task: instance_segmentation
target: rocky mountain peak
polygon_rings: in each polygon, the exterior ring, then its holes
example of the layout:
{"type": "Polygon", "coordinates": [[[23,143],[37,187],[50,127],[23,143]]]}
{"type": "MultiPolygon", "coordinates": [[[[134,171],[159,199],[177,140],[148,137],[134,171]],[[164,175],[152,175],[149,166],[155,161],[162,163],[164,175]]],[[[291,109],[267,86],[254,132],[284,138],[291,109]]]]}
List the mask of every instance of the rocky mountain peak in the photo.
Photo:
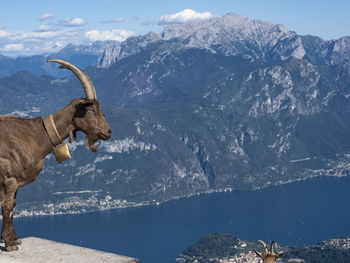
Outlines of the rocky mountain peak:
{"type": "Polygon", "coordinates": [[[149,33],[143,36],[130,38],[119,45],[109,47],[101,58],[98,64],[102,67],[107,67],[115,62],[128,56],[134,54],[147,47],[148,44],[163,41],[167,41],[176,42],[186,48],[194,48],[205,49],[215,53],[220,53],[226,55],[243,56],[252,60],[252,61],[260,59],[265,61],[276,60],[284,60],[290,57],[302,58],[305,53],[300,37],[294,32],[288,30],[284,25],[250,19],[233,13],[229,13],[221,17],[215,17],[207,20],[195,21],[184,24],[174,24],[167,26],[161,34],[149,33]]]}
{"type": "Polygon", "coordinates": [[[103,53],[106,48],[115,44],[116,42],[117,41],[110,40],[108,41],[96,41],[88,45],[80,44],[81,45],[69,44],[62,49],[57,54],[61,55],[80,54],[99,55],[103,53]]]}
{"type": "Polygon", "coordinates": [[[160,41],[161,39],[160,35],[153,32],[150,32],[145,35],[132,37],[129,38],[123,42],[115,42],[111,45],[108,46],[102,56],[99,58],[97,63],[98,67],[106,68],[120,60],[125,58],[129,56],[140,52],[146,48],[150,44],[160,41]]]}
{"type": "Polygon", "coordinates": [[[197,36],[205,34],[210,34],[215,36],[221,40],[225,35],[232,40],[249,38],[255,38],[268,37],[268,34],[273,32],[277,33],[281,36],[288,37],[294,36],[296,34],[291,32],[283,25],[279,24],[275,25],[269,22],[249,19],[233,13],[229,13],[224,16],[201,21],[196,21],[185,24],[175,24],[167,26],[162,33],[162,37],[164,40],[168,40],[176,38],[185,39],[191,36],[195,35],[197,36]]]}

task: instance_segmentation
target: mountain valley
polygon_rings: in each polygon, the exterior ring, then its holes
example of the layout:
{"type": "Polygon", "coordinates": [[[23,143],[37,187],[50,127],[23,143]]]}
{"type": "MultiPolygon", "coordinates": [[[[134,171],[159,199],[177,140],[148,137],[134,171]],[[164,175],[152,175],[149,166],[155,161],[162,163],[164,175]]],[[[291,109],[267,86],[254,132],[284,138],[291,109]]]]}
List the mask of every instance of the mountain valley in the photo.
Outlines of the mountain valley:
{"type": "MultiPolygon", "coordinates": [[[[60,208],[59,212],[68,212],[79,205],[78,213],[94,202],[109,202],[111,207],[155,203],[206,192],[230,190],[251,190],[319,176],[348,176],[350,167],[350,114],[350,74],[349,70],[350,46],[348,37],[328,42],[313,36],[300,36],[282,26],[229,14],[223,17],[189,24],[168,26],[161,35],[150,33],[144,36],[132,37],[122,43],[113,42],[101,43],[94,48],[68,47],[58,54],[84,68],[95,84],[97,95],[113,131],[111,140],[98,143],[99,152],[95,154],[86,149],[83,134],[78,134],[78,140],[71,145],[73,159],[58,165],[51,155],[47,157],[46,166],[35,182],[23,188],[19,193],[20,209],[45,209],[51,213],[57,212],[54,208],[65,202],[75,200],[72,206],[60,208]],[[70,53],[74,48],[78,54],[70,53]]],[[[83,96],[80,83],[68,73],[52,74],[54,65],[49,65],[51,69],[32,73],[20,71],[0,79],[0,113],[17,115],[25,118],[48,115],[69,103],[71,99],[83,96]]]]}

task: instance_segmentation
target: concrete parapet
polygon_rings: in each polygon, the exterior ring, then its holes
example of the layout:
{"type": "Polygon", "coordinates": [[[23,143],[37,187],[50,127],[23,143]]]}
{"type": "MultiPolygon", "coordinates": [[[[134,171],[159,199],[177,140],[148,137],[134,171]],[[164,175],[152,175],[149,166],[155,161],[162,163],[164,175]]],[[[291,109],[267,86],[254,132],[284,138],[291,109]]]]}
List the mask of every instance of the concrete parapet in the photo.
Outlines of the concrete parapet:
{"type": "Polygon", "coordinates": [[[106,252],[96,250],[72,245],[52,241],[33,237],[30,237],[21,239],[23,243],[19,246],[19,250],[15,252],[8,252],[4,251],[4,244],[1,244],[0,259],[0,263],[140,263],[137,259],[106,252]]]}

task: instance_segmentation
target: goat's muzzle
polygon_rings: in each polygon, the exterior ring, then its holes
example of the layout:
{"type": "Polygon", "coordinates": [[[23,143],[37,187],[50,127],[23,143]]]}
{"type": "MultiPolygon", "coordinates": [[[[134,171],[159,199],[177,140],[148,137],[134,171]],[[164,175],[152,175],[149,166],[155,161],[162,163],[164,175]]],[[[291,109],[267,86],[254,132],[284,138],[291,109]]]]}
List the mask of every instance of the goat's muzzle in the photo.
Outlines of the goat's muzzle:
{"type": "Polygon", "coordinates": [[[112,132],[110,128],[106,133],[104,133],[100,132],[98,136],[99,136],[99,139],[106,140],[110,139],[112,134],[112,132]]]}
{"type": "Polygon", "coordinates": [[[101,131],[94,135],[92,134],[87,134],[88,144],[89,149],[94,152],[97,152],[97,149],[95,145],[94,145],[99,139],[103,140],[107,140],[111,138],[111,129],[109,129],[104,132],[101,132],[101,131]]]}

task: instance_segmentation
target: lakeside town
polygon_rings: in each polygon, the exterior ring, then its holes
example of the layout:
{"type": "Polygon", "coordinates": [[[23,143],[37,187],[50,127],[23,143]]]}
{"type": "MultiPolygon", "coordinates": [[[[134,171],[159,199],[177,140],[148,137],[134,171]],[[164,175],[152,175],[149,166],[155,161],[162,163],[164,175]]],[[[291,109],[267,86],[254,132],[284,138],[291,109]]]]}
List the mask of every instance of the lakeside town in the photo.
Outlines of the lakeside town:
{"type": "Polygon", "coordinates": [[[84,197],[74,196],[70,197],[63,201],[57,202],[41,203],[36,205],[31,204],[30,207],[26,207],[26,204],[24,204],[22,209],[20,208],[14,216],[15,217],[38,216],[51,215],[76,214],[99,211],[104,210],[122,208],[149,205],[151,202],[145,202],[137,203],[119,199],[114,199],[109,195],[100,196],[96,194],[86,199],[82,198],[84,197]]]}

